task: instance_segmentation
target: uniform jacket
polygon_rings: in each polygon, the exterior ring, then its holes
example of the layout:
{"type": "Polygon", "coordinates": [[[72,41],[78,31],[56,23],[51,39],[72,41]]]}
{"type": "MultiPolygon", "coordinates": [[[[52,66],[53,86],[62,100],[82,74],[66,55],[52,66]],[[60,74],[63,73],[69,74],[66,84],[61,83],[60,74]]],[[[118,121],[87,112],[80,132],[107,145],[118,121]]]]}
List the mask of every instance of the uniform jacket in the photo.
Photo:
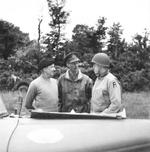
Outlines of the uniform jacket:
{"type": "Polygon", "coordinates": [[[59,77],[58,82],[59,99],[60,107],[60,111],[63,112],[69,112],[73,109],[77,112],[90,112],[90,107],[89,105],[91,97],[92,85],[93,84],[91,79],[86,75],[84,74],[79,70],[79,72],[78,76],[76,80],[71,80],[70,76],[69,78],[69,73],[68,71],[59,77]]]}
{"type": "Polygon", "coordinates": [[[122,109],[121,98],[121,87],[119,82],[115,76],[109,72],[103,77],[99,78],[96,79],[96,80],[92,90],[91,108],[91,112],[97,112],[114,113],[118,112],[122,109]]]}

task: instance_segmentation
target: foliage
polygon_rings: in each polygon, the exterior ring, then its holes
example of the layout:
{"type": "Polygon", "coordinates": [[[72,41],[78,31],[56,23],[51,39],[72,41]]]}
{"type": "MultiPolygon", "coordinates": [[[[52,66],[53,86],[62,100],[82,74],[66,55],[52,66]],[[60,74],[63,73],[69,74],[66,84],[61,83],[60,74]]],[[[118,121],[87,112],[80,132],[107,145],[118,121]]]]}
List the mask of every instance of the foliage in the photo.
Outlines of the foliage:
{"type": "Polygon", "coordinates": [[[50,18],[50,22],[49,24],[51,32],[47,33],[47,37],[45,41],[45,45],[46,43],[47,45],[48,52],[47,50],[48,56],[56,56],[62,53],[60,47],[61,49],[64,40],[63,35],[64,37],[63,30],[64,29],[66,22],[67,24],[67,18],[69,15],[69,13],[65,11],[64,12],[65,0],[47,0],[48,4],[48,9],[50,18]]]}
{"type": "Polygon", "coordinates": [[[0,72],[1,70],[0,75],[0,90],[7,90],[11,89],[13,85],[13,80],[12,82],[10,78],[11,72],[10,71],[6,71],[7,68],[8,70],[9,64],[7,60],[6,62],[3,58],[1,61],[0,59],[0,72]]]}
{"type": "Polygon", "coordinates": [[[20,31],[19,27],[14,26],[13,24],[6,21],[0,20],[0,57],[4,58],[3,59],[7,60],[9,56],[13,55],[18,48],[26,45],[29,41],[29,35],[20,31]]]}
{"type": "Polygon", "coordinates": [[[72,34],[73,44],[74,42],[77,46],[78,50],[82,55],[86,53],[96,53],[101,51],[104,46],[104,42],[103,41],[106,37],[106,33],[107,27],[105,27],[105,23],[106,19],[103,17],[101,18],[99,18],[97,22],[96,28],[87,26],[88,25],[76,25],[74,29],[73,30],[73,36],[72,34]]]}
{"type": "Polygon", "coordinates": [[[38,28],[39,36],[37,41],[29,41],[28,34],[25,34],[19,30],[19,28],[10,23],[4,21],[0,21],[0,87],[1,90],[10,90],[14,88],[15,83],[12,79],[12,74],[22,79],[27,79],[30,81],[34,79],[38,76],[38,67],[39,63],[42,58],[48,58],[55,57],[55,61],[57,66],[57,69],[54,77],[57,78],[68,69],[63,65],[63,60],[67,53],[74,51],[77,52],[81,61],[80,66],[81,70],[95,81],[96,77],[93,71],[92,67],[91,60],[94,54],[98,52],[103,52],[107,53],[110,57],[111,61],[111,65],[110,70],[120,81],[122,85],[123,91],[131,91],[150,90],[150,47],[149,32],[145,30],[144,34],[136,34],[133,38],[132,43],[127,43],[122,37],[123,31],[122,27],[120,23],[115,23],[109,28],[105,26],[106,18],[102,17],[99,18],[95,27],[93,26],[91,27],[87,25],[78,24],[74,27],[72,36],[72,40],[65,40],[63,33],[63,29],[67,21],[68,13],[64,10],[65,0],[47,0],[48,4],[50,19],[50,31],[43,39],[47,47],[41,44],[40,26],[42,19],[39,22],[38,28]]]}
{"type": "Polygon", "coordinates": [[[124,53],[126,45],[125,40],[122,40],[121,37],[123,33],[123,29],[122,31],[120,23],[114,23],[112,27],[111,26],[108,32],[109,38],[109,39],[107,43],[108,43],[108,51],[107,51],[109,55],[110,55],[113,60],[118,60],[120,55],[123,53],[124,53]]]}

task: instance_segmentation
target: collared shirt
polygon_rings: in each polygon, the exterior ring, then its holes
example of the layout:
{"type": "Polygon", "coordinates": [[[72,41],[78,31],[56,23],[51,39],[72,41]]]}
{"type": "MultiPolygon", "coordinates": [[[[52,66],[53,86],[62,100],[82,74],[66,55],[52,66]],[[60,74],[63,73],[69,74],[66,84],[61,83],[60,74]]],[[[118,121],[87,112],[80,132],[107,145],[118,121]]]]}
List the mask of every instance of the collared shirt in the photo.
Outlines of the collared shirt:
{"type": "Polygon", "coordinates": [[[92,91],[91,108],[91,112],[99,112],[114,113],[118,112],[122,109],[121,100],[121,87],[118,80],[117,79],[114,75],[109,72],[108,73],[108,74],[103,77],[97,78],[93,87],[92,91]]]}
{"type": "MultiPolygon", "coordinates": [[[[74,81],[78,81],[78,80],[82,79],[83,75],[83,72],[82,74],[80,69],[78,73],[78,74],[75,80],[74,81]]],[[[66,73],[65,78],[68,79],[72,80],[73,81],[71,78],[70,78],[69,74],[69,70],[67,70],[66,73]]]]}
{"type": "Polygon", "coordinates": [[[65,112],[69,112],[73,109],[77,112],[89,112],[89,105],[91,97],[92,84],[93,84],[91,79],[86,75],[84,74],[79,70],[79,72],[77,78],[74,80],[71,79],[69,75],[69,69],[68,71],[59,77],[58,82],[59,98],[59,102],[61,106],[60,111],[65,112]]]}

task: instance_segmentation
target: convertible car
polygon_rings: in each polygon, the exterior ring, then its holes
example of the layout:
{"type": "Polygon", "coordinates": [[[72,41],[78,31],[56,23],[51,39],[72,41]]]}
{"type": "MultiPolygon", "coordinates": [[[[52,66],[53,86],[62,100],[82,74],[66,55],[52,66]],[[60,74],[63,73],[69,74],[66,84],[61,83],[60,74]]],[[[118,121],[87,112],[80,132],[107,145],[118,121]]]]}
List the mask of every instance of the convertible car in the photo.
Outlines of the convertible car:
{"type": "Polygon", "coordinates": [[[31,111],[31,114],[27,116],[9,115],[8,114],[3,104],[0,104],[0,152],[150,152],[150,120],[134,119],[128,119],[123,115],[116,114],[116,115],[93,114],[81,113],[83,114],[75,113],[54,113],[39,111],[31,111]]]}

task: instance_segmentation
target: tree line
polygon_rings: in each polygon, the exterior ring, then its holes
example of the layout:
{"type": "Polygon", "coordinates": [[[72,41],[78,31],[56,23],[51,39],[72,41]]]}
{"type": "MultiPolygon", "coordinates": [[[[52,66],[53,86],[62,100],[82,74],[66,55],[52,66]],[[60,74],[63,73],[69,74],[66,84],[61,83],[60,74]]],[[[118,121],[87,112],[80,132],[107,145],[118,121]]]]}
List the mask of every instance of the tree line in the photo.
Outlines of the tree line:
{"type": "Polygon", "coordinates": [[[11,76],[13,74],[17,76],[21,79],[30,81],[38,76],[38,64],[42,58],[55,58],[56,63],[57,67],[57,71],[55,76],[56,78],[67,69],[63,65],[63,60],[66,54],[73,51],[77,52],[81,60],[80,66],[83,72],[90,76],[95,81],[95,76],[92,69],[92,65],[91,60],[94,54],[100,52],[105,52],[110,56],[111,60],[111,72],[115,74],[119,79],[122,85],[124,91],[133,91],[150,90],[150,47],[149,34],[148,30],[144,30],[142,34],[135,34],[131,42],[126,42],[126,39],[123,39],[123,29],[120,23],[115,23],[110,27],[106,27],[107,18],[103,17],[99,17],[95,26],[90,26],[81,24],[77,24],[74,28],[72,32],[72,39],[70,40],[66,39],[64,31],[69,16],[68,12],[64,10],[65,4],[65,0],[47,0],[49,16],[49,32],[42,36],[40,26],[42,23],[42,19],[39,20],[38,32],[38,36],[37,40],[30,40],[28,33],[24,33],[16,26],[8,21],[0,20],[0,90],[10,90],[14,88],[15,83],[11,76]]]}

